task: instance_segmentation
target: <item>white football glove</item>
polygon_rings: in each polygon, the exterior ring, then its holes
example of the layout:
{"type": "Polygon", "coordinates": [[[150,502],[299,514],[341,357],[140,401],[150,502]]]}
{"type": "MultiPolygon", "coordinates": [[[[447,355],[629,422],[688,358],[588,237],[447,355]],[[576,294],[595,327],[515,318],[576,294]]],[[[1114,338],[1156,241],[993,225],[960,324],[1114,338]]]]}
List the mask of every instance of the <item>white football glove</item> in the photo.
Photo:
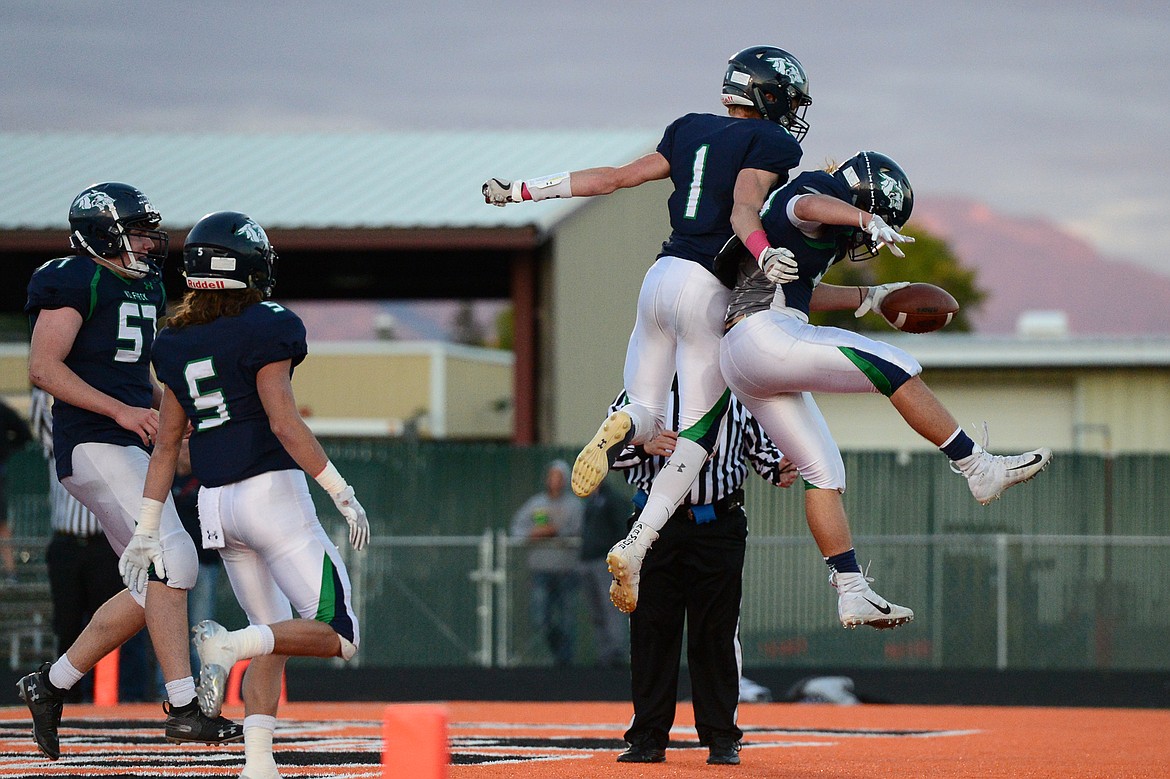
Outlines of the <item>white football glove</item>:
{"type": "Polygon", "coordinates": [[[768,247],[762,251],[757,259],[757,263],[764,273],[768,280],[775,284],[779,284],[796,280],[799,276],[799,270],[797,262],[792,252],[782,247],[768,247]]]}
{"type": "Polygon", "coordinates": [[[119,560],[119,571],[126,586],[134,592],[144,592],[149,578],[149,569],[153,563],[156,576],[165,580],[166,573],[158,530],[149,531],[139,527],[135,532],[119,560]]]}
{"type": "Polygon", "coordinates": [[[518,180],[514,182],[495,178],[491,178],[482,185],[482,192],[486,203],[501,207],[509,203],[517,203],[522,202],[522,188],[523,182],[518,180]]]}
{"type": "Polygon", "coordinates": [[[332,500],[349,525],[349,540],[353,549],[361,552],[367,544],[370,536],[370,528],[366,512],[356,498],[353,486],[347,486],[344,490],[331,495],[332,500]]]}
{"type": "Polygon", "coordinates": [[[879,216],[873,215],[868,225],[862,228],[877,244],[879,250],[883,245],[887,246],[893,255],[903,259],[906,255],[895,244],[900,243],[914,243],[915,239],[911,236],[904,235],[897,232],[891,227],[879,216]]]}
{"type": "Polygon", "coordinates": [[[859,318],[871,310],[881,316],[893,327],[893,323],[885,316],[881,309],[881,303],[890,292],[909,286],[909,282],[902,281],[885,284],[870,286],[868,291],[858,308],[854,311],[854,316],[859,318]]]}

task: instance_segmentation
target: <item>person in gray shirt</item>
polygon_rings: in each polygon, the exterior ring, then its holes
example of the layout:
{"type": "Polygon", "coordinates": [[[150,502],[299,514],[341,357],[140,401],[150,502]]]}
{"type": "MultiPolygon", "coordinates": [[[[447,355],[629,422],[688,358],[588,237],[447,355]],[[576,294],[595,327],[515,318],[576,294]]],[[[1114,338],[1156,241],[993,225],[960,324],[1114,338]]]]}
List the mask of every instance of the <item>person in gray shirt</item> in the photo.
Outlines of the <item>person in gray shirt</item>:
{"type": "Polygon", "coordinates": [[[578,549],[585,502],[566,489],[570,472],[568,464],[559,459],[548,464],[545,477],[545,489],[528,499],[516,512],[511,522],[511,537],[528,541],[527,562],[530,573],[530,605],[533,628],[543,633],[556,665],[565,666],[573,662],[575,637],[578,549]]]}

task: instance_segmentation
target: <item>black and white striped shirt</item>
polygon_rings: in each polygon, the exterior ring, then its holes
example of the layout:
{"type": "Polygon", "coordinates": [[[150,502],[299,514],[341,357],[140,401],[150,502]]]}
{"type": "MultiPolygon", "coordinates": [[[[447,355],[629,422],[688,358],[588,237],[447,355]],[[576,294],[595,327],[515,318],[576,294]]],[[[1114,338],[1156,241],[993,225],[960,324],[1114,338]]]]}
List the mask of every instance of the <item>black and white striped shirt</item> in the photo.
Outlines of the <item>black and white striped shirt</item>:
{"type": "Polygon", "coordinates": [[[53,455],[52,416],[52,396],[39,388],[34,387],[31,395],[30,417],[32,434],[41,444],[49,464],[50,518],[52,531],[86,538],[103,532],[96,516],[65,490],[57,478],[53,455]]]}
{"type": "MultiPolygon", "coordinates": [[[[775,486],[780,484],[782,454],[748,410],[732,395],[715,450],[704,466],[684,503],[690,505],[710,504],[722,499],[741,487],[747,475],[749,462],[760,476],[775,486]]],[[[626,448],[614,463],[614,469],[622,471],[628,483],[648,494],[653,479],[666,462],[667,457],[647,455],[641,446],[626,448]]],[[[671,429],[678,429],[678,391],[676,383],[672,388],[665,412],[671,429]]],[[[626,397],[623,391],[610,407],[609,414],[625,405],[626,397]]]]}

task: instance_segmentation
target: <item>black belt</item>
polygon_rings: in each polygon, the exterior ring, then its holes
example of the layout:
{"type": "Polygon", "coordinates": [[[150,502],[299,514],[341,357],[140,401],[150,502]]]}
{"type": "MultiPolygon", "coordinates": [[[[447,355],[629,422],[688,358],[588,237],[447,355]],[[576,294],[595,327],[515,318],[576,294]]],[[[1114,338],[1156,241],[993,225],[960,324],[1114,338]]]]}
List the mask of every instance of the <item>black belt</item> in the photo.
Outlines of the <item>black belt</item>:
{"type": "MultiPolygon", "coordinates": [[[[712,503],[699,505],[685,504],[679,507],[672,516],[682,519],[684,518],[696,524],[703,524],[724,516],[728,513],[743,506],[744,502],[744,492],[741,487],[712,503]]],[[[634,503],[640,509],[645,505],[646,495],[645,491],[639,490],[634,497],[634,503]]]]}

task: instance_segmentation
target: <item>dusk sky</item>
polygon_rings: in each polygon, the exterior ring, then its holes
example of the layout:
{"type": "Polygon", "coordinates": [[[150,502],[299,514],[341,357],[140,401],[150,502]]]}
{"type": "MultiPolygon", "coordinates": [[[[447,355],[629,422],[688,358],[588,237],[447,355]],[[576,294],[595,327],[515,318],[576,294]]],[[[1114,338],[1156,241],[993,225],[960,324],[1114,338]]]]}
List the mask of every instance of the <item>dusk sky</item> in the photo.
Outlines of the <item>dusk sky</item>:
{"type": "MultiPolygon", "coordinates": [[[[812,100],[804,168],[869,147],[889,154],[905,167],[919,196],[961,194],[1009,214],[1045,217],[1093,243],[1105,257],[1129,259],[1170,274],[1162,249],[1170,212],[1170,8],[1167,2],[1015,2],[951,3],[739,2],[735,0],[500,2],[237,3],[223,0],[83,3],[59,0],[5,0],[0,6],[0,128],[8,132],[90,131],[235,132],[453,130],[537,128],[646,129],[653,135],[685,111],[723,112],[717,96],[728,55],[762,42],[787,48],[801,60],[810,76],[812,100]]],[[[546,170],[490,171],[482,174],[522,177],[557,172],[546,170]]]]}

